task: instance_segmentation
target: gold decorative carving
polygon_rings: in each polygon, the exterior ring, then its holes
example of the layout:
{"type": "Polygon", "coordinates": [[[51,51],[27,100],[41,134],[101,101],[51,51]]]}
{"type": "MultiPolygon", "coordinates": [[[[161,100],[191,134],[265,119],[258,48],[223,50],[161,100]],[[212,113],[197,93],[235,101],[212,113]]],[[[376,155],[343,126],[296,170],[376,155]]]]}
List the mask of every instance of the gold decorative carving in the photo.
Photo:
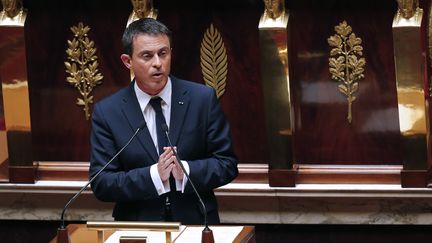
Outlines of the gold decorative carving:
{"type": "Polygon", "coordinates": [[[401,16],[406,19],[410,19],[412,17],[418,12],[419,6],[418,0],[397,0],[398,6],[398,11],[397,13],[398,17],[401,16]]]}
{"type": "Polygon", "coordinates": [[[259,25],[259,29],[270,28],[286,28],[288,20],[288,16],[285,10],[285,1],[283,0],[263,0],[265,5],[264,13],[263,14],[260,19],[259,25]]]}
{"type": "Polygon", "coordinates": [[[133,6],[133,11],[130,15],[127,24],[128,25],[132,22],[139,19],[144,18],[150,18],[157,19],[158,10],[153,8],[153,0],[131,0],[131,2],[133,6]]]}
{"type": "Polygon", "coordinates": [[[94,87],[102,83],[103,76],[99,73],[96,53],[96,49],[94,46],[94,42],[89,39],[87,34],[91,28],[85,25],[81,22],[76,26],[71,27],[71,31],[75,34],[73,40],[68,40],[68,45],[69,47],[66,51],[68,57],[66,58],[72,62],[65,62],[66,71],[70,76],[65,80],[70,84],[77,88],[82,97],[83,98],[77,98],[77,106],[84,106],[86,120],[89,120],[90,116],[90,106],[93,102],[93,97],[91,93],[94,87]]]}
{"type": "Polygon", "coordinates": [[[279,18],[284,12],[284,0],[264,0],[265,8],[264,13],[268,18],[275,19],[279,18]]]}
{"type": "Polygon", "coordinates": [[[218,99],[224,94],[226,85],[226,80],[228,69],[227,56],[225,47],[221,36],[217,29],[215,29],[212,23],[205,33],[201,44],[200,55],[201,64],[202,72],[204,79],[207,85],[215,89],[218,99]]]}
{"type": "Polygon", "coordinates": [[[338,85],[338,90],[347,97],[348,105],[348,112],[347,119],[350,124],[352,121],[352,104],[356,98],[355,94],[359,88],[359,84],[355,81],[364,78],[364,66],[366,62],[364,58],[357,58],[362,55],[363,47],[361,46],[362,40],[353,33],[351,26],[347,25],[347,21],[344,21],[335,27],[336,34],[328,38],[327,40],[330,46],[333,47],[330,52],[329,65],[329,70],[333,80],[335,80],[342,83],[338,85]]]}
{"type": "Polygon", "coordinates": [[[22,0],[1,0],[2,4],[2,10],[0,13],[0,26],[24,26],[25,21],[27,13],[25,9],[23,9],[22,0]]]}

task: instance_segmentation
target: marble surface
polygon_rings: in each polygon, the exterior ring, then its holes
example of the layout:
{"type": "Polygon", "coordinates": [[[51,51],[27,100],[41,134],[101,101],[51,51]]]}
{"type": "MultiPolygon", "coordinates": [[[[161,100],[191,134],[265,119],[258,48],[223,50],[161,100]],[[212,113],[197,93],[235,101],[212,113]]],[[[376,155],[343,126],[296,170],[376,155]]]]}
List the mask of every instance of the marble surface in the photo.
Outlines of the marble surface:
{"type": "MultiPolygon", "coordinates": [[[[233,183],[217,189],[216,193],[218,200],[221,219],[222,223],[259,224],[385,224],[418,225],[432,224],[432,189],[424,188],[412,188],[406,189],[396,185],[316,185],[310,184],[298,185],[294,188],[271,187],[267,184],[251,184],[233,183]]],[[[83,186],[86,182],[40,181],[35,184],[0,184],[0,219],[39,220],[59,220],[63,207],[72,196],[83,186]]],[[[88,188],[71,206],[66,212],[64,219],[86,221],[113,220],[110,213],[114,204],[98,201],[88,188]]]]}

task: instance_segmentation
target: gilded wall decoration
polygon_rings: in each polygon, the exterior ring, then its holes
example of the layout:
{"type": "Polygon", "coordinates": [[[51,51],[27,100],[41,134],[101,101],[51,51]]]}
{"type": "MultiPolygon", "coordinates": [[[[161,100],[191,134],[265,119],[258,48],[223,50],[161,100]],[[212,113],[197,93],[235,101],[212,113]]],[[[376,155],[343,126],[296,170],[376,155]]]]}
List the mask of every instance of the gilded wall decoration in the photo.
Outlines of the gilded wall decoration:
{"type": "Polygon", "coordinates": [[[327,39],[328,43],[332,48],[330,52],[329,65],[329,71],[333,80],[341,82],[338,86],[338,90],[347,97],[348,109],[347,119],[350,124],[352,121],[352,104],[356,98],[355,93],[359,90],[359,85],[356,81],[364,77],[364,67],[366,63],[365,58],[361,57],[363,49],[361,45],[362,41],[356,34],[352,32],[352,28],[344,21],[335,27],[336,34],[327,39]]]}
{"type": "Polygon", "coordinates": [[[418,14],[418,13],[417,9],[419,8],[419,4],[418,0],[397,0],[398,6],[398,11],[397,13],[398,17],[402,17],[406,19],[410,19],[412,17],[416,14],[418,14]]]}
{"type": "Polygon", "coordinates": [[[288,15],[286,10],[285,12],[285,5],[284,0],[263,0],[265,6],[264,11],[260,19],[259,25],[259,29],[263,29],[284,28],[286,29],[288,21],[288,15]]]}
{"type": "Polygon", "coordinates": [[[284,0],[263,0],[265,5],[264,14],[267,18],[276,19],[278,18],[285,13],[285,11],[284,0]]]}
{"type": "Polygon", "coordinates": [[[217,29],[215,29],[212,23],[205,33],[201,44],[200,55],[202,73],[206,84],[207,85],[215,89],[218,99],[224,94],[226,85],[226,79],[228,70],[228,66],[226,50],[221,36],[217,29]]]}
{"type": "Polygon", "coordinates": [[[24,26],[27,14],[27,10],[23,8],[22,0],[1,0],[2,4],[2,11],[0,11],[0,26],[24,26]]]}
{"type": "Polygon", "coordinates": [[[85,114],[86,120],[90,120],[90,106],[93,102],[93,97],[91,93],[94,87],[102,83],[103,76],[99,73],[98,66],[97,56],[95,55],[96,51],[93,41],[89,39],[87,34],[90,30],[90,26],[86,26],[81,22],[76,26],[72,26],[70,30],[74,33],[74,37],[72,40],[68,40],[68,44],[69,48],[65,51],[68,55],[67,59],[71,62],[66,61],[65,63],[66,71],[69,75],[65,81],[74,86],[79,92],[82,98],[77,98],[77,106],[83,106],[85,114]]]}
{"type": "Polygon", "coordinates": [[[127,26],[132,22],[139,19],[146,18],[151,18],[155,19],[157,18],[158,10],[153,7],[153,0],[131,0],[132,6],[133,6],[133,10],[128,19],[127,26]]]}

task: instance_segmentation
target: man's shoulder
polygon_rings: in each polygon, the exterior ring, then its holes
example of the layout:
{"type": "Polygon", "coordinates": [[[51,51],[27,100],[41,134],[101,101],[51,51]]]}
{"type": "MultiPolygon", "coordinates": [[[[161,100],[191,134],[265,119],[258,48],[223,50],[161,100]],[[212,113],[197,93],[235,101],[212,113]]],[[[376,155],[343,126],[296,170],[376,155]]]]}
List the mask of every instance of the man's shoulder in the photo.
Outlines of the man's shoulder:
{"type": "Polygon", "coordinates": [[[212,90],[212,88],[202,83],[196,82],[189,80],[182,79],[171,76],[171,79],[175,86],[183,88],[193,92],[211,92],[212,90]]]}
{"type": "Polygon", "coordinates": [[[118,101],[124,99],[130,91],[131,87],[131,85],[127,85],[129,86],[124,87],[119,90],[118,90],[113,93],[109,94],[106,96],[97,101],[96,104],[101,105],[107,105],[111,106],[113,104],[118,103],[118,101]]]}

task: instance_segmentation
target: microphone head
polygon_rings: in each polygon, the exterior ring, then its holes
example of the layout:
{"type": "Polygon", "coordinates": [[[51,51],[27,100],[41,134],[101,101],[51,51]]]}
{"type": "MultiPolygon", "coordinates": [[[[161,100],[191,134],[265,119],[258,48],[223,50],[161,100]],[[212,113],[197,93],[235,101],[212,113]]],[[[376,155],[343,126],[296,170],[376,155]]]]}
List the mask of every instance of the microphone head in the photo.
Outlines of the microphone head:
{"type": "Polygon", "coordinates": [[[165,123],[161,125],[163,131],[167,133],[168,133],[168,128],[167,123],[166,125],[165,123]]]}
{"type": "Polygon", "coordinates": [[[142,120],[138,127],[141,131],[146,125],[146,124],[145,120],[142,120]]]}

